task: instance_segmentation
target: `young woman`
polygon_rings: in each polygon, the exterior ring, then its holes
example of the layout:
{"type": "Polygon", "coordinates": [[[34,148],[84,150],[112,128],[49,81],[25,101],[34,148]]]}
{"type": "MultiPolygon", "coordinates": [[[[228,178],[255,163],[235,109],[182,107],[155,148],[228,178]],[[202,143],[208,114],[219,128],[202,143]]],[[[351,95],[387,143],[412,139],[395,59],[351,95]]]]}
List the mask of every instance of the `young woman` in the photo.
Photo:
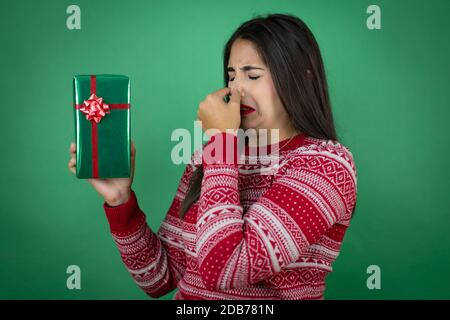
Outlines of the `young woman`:
{"type": "MultiPolygon", "coordinates": [[[[261,161],[243,163],[232,156],[232,161],[207,161],[204,153],[195,152],[185,169],[172,203],[157,233],[150,229],[132,188],[136,150],[132,143],[132,159],[133,173],[130,179],[94,179],[88,180],[105,200],[104,207],[113,237],[120,251],[124,263],[139,287],[152,297],[160,297],[178,288],[173,299],[324,299],[325,279],[338,255],[356,204],[356,171],[351,152],[338,142],[331,110],[324,67],[318,45],[312,33],[298,17],[288,15],[274,14],[253,19],[242,24],[229,39],[224,50],[224,75],[226,87],[209,95],[199,105],[198,116],[206,133],[209,128],[218,130],[204,146],[203,150],[220,138],[232,139],[233,144],[226,144],[225,153],[237,150],[237,129],[254,129],[260,137],[265,130],[279,129],[278,139],[269,138],[267,150],[278,151],[279,159],[277,164],[262,165],[261,161]]],[[[241,152],[245,159],[260,151],[260,147],[249,143],[241,152]]],[[[69,169],[75,173],[75,147],[72,143],[69,169]]]]}

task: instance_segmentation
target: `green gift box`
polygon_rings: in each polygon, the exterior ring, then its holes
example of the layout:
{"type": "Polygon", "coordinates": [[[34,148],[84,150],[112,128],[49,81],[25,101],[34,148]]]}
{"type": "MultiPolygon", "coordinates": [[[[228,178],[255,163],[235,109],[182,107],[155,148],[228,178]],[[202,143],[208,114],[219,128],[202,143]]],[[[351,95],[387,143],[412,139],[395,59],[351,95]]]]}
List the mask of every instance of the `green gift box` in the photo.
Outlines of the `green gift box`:
{"type": "Polygon", "coordinates": [[[78,75],[73,77],[74,103],[75,132],[76,148],[76,178],[109,178],[130,177],[131,169],[131,163],[130,159],[131,149],[130,94],[130,81],[127,76],[117,75],[78,75]]]}

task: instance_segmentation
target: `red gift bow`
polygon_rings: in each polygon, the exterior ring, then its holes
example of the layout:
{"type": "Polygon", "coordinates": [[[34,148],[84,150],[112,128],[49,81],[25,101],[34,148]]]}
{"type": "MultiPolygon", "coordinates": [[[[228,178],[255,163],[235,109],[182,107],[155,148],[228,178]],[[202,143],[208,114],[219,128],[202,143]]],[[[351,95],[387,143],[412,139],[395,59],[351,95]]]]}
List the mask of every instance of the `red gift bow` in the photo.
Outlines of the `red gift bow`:
{"type": "Polygon", "coordinates": [[[90,121],[93,120],[97,123],[99,123],[104,116],[109,113],[110,113],[109,105],[105,103],[103,103],[103,98],[99,97],[98,98],[94,92],[89,98],[89,99],[84,101],[84,106],[82,106],[79,110],[84,113],[86,114],[86,119],[90,121]]]}
{"type": "Polygon", "coordinates": [[[89,119],[89,113],[86,117],[91,123],[92,127],[91,134],[92,156],[92,178],[98,178],[98,130],[97,125],[101,120],[102,117],[112,109],[129,109],[131,104],[107,104],[103,103],[103,99],[96,96],[96,76],[91,74],[90,79],[90,85],[91,95],[89,99],[84,101],[83,104],[79,104],[75,105],[75,108],[86,113],[81,109],[87,109],[94,108],[93,116],[91,112],[91,119],[89,119]],[[105,106],[108,107],[108,112],[105,111],[105,106]],[[94,118],[97,118],[100,117],[98,121],[94,118]],[[102,111],[94,111],[99,109],[102,111]],[[102,113],[106,113],[103,116],[102,113]],[[93,119],[95,121],[90,121],[93,119]],[[85,103],[88,102],[88,105],[85,103]]]}

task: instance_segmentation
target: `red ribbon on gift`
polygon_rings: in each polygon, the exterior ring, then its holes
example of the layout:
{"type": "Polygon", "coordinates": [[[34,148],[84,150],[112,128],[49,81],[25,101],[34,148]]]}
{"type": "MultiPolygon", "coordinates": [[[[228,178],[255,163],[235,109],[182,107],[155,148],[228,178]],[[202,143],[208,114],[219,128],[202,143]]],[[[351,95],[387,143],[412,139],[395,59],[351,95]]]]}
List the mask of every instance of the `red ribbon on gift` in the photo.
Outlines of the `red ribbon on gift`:
{"type": "Polygon", "coordinates": [[[96,96],[96,76],[91,74],[90,79],[90,88],[91,94],[88,100],[83,101],[83,104],[75,104],[76,109],[86,114],[86,119],[91,122],[92,127],[91,131],[92,159],[92,178],[98,178],[98,124],[106,114],[110,113],[110,109],[129,109],[131,104],[105,104],[103,98],[96,96]]]}

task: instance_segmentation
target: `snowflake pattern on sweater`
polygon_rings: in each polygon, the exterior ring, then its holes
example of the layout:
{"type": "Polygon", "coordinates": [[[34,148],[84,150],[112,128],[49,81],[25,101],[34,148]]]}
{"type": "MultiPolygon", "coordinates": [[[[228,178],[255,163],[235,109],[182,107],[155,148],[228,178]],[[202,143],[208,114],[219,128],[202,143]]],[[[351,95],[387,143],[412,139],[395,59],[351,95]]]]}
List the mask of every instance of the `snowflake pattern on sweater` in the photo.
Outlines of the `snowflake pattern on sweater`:
{"type": "Polygon", "coordinates": [[[335,141],[318,139],[299,134],[280,150],[280,160],[273,174],[262,173],[268,168],[260,163],[245,164],[237,163],[211,163],[198,161],[199,153],[194,153],[182,176],[172,203],[158,231],[154,233],[147,224],[145,215],[139,207],[134,190],[128,202],[114,208],[103,204],[113,237],[118,247],[125,266],[139,287],[152,297],[156,298],[178,289],[173,299],[323,299],[326,277],[332,270],[332,265],[338,255],[356,204],[357,178],[353,157],[348,148],[335,141]],[[182,221],[178,216],[181,203],[186,194],[192,173],[198,165],[203,165],[204,173],[200,198],[187,212],[182,221]]]}

